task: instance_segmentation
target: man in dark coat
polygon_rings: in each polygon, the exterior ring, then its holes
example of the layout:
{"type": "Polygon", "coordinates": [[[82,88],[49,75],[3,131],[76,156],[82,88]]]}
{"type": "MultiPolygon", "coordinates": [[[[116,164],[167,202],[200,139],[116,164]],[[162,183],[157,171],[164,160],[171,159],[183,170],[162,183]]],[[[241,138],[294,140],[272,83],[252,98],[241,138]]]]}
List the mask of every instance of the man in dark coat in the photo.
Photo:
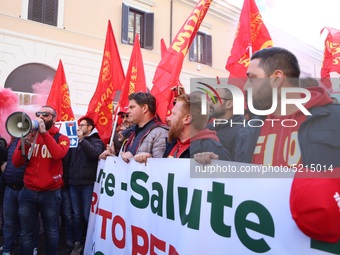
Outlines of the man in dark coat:
{"type": "Polygon", "coordinates": [[[70,157],[68,169],[69,177],[70,193],[74,218],[74,240],[75,242],[72,254],[82,254],[83,250],[83,236],[86,231],[86,227],[89,219],[91,200],[92,202],[92,195],[97,169],[99,155],[105,150],[105,146],[99,136],[97,130],[96,132],[94,121],[88,117],[84,117],[79,119],[77,133],[79,141],[77,148],[71,148],[69,157],[70,157]]]}

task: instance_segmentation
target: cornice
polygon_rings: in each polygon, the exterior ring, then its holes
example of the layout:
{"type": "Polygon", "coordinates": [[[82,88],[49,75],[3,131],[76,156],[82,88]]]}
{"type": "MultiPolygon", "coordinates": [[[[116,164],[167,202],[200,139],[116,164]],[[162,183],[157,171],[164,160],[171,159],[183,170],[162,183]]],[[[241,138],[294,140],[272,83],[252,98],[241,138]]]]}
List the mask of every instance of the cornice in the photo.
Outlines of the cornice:
{"type": "MultiPolygon", "coordinates": [[[[237,25],[239,18],[240,12],[241,12],[240,8],[237,7],[229,3],[222,1],[212,1],[212,3],[208,11],[208,15],[209,13],[221,19],[229,22],[233,24],[237,25]]],[[[176,1],[184,3],[192,7],[196,6],[197,2],[197,0],[174,0],[172,1],[176,1]]]]}
{"type": "Polygon", "coordinates": [[[130,6],[134,6],[134,7],[147,12],[151,11],[151,8],[155,6],[155,1],[153,0],[123,0],[122,2],[130,6]]]}

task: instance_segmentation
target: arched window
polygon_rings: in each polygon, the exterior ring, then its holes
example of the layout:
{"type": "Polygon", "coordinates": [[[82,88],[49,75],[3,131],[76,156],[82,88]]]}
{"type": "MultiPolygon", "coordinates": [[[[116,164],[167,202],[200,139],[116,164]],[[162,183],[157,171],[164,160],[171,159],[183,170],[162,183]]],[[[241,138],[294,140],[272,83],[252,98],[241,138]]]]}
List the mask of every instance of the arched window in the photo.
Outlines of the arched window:
{"type": "Polygon", "coordinates": [[[37,63],[28,63],[30,64],[25,64],[13,70],[7,78],[4,85],[5,88],[10,88],[19,95],[19,101],[20,105],[28,105],[34,103],[34,93],[37,91],[34,91],[32,85],[39,83],[42,83],[47,80],[50,80],[49,84],[51,84],[55,75],[55,70],[45,65],[37,63]]]}

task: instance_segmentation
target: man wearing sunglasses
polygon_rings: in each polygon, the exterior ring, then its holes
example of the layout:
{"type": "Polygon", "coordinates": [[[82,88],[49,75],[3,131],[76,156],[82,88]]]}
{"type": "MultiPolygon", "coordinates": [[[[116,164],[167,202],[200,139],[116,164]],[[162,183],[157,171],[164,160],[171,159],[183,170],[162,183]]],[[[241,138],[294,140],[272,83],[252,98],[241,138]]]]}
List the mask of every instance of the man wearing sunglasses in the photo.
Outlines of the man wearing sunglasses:
{"type": "Polygon", "coordinates": [[[228,150],[231,155],[232,160],[234,158],[234,154],[236,143],[236,138],[239,131],[243,126],[244,116],[242,115],[233,115],[233,99],[232,94],[229,89],[225,88],[217,88],[216,90],[221,100],[220,102],[215,95],[215,104],[211,99],[210,103],[211,117],[215,119],[219,119],[219,122],[211,122],[208,125],[208,129],[216,131],[216,132],[221,144],[228,150]],[[215,124],[219,123],[221,124],[215,124]]]}
{"type": "Polygon", "coordinates": [[[106,159],[108,155],[109,156],[114,156],[112,155],[118,156],[120,152],[121,148],[124,143],[124,141],[128,138],[132,131],[132,126],[133,124],[129,121],[128,106],[124,107],[118,112],[119,120],[121,123],[117,125],[114,136],[113,141],[113,146],[107,145],[106,149],[99,157],[99,159],[106,159]]]}
{"type": "Polygon", "coordinates": [[[15,167],[19,167],[26,164],[24,176],[24,186],[19,195],[19,215],[21,228],[20,241],[20,246],[21,254],[32,254],[36,244],[37,235],[36,234],[36,226],[39,220],[37,215],[41,214],[45,235],[45,254],[56,255],[59,237],[58,234],[58,224],[61,196],[60,190],[62,183],[63,168],[62,167],[62,158],[66,155],[70,145],[70,141],[68,137],[64,135],[60,135],[57,142],[54,137],[60,130],[54,125],[56,120],[56,112],[51,106],[44,106],[36,113],[38,125],[38,129],[33,136],[34,140],[32,143],[19,141],[18,145],[14,151],[12,161],[15,167]],[[23,144],[25,153],[25,158],[22,154],[21,144],[23,144]]]}
{"type": "Polygon", "coordinates": [[[121,123],[122,124],[118,125],[116,132],[117,131],[116,135],[114,137],[114,143],[116,154],[118,154],[123,144],[124,140],[128,138],[131,132],[130,126],[131,128],[132,124],[129,120],[128,107],[124,107],[118,114],[118,115],[121,119],[121,123]]]}

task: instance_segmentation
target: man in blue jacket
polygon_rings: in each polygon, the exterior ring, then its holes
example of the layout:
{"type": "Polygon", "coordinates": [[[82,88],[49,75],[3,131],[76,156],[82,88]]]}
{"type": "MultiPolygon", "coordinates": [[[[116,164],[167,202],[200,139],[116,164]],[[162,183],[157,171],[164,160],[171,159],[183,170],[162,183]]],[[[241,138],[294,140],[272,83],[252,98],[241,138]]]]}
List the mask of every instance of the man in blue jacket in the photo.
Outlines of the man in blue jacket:
{"type": "MultiPolygon", "coordinates": [[[[18,138],[12,138],[11,142],[7,150],[8,155],[7,160],[1,167],[4,168],[3,177],[3,182],[5,186],[3,202],[4,204],[4,211],[3,209],[4,217],[3,238],[4,242],[3,249],[3,254],[10,254],[14,252],[15,246],[15,242],[18,239],[20,231],[20,226],[18,206],[18,195],[20,191],[24,186],[23,179],[24,174],[25,166],[23,166],[16,168],[13,164],[11,160],[12,156],[17,145],[19,140],[18,138]]],[[[30,134],[26,138],[27,141],[30,134]]]]}

